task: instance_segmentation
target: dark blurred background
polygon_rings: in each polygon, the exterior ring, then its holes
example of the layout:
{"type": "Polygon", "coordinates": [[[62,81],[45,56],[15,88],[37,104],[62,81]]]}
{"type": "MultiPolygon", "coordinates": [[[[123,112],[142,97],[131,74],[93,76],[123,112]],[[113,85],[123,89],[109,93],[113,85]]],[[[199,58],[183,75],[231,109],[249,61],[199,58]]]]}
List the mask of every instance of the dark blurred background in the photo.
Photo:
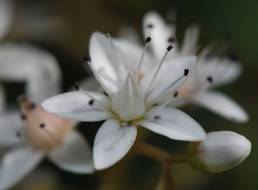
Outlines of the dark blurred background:
{"type": "MultiPolygon", "coordinates": [[[[91,74],[85,71],[82,64],[82,57],[88,54],[87,49],[90,36],[93,31],[112,32],[115,36],[123,26],[133,26],[141,36],[141,24],[143,15],[150,10],[156,10],[166,18],[170,12],[177,12],[178,38],[182,37],[184,29],[193,22],[198,23],[201,28],[201,44],[205,45],[212,40],[226,37],[231,42],[230,50],[238,56],[244,66],[244,72],[240,79],[233,84],[220,88],[242,105],[250,115],[250,121],[246,124],[239,124],[233,123],[205,110],[194,107],[188,107],[184,110],[195,118],[207,131],[222,130],[232,130],[244,135],[252,142],[252,153],[246,161],[236,168],[224,173],[213,175],[204,174],[194,170],[187,165],[176,165],[171,168],[175,181],[177,189],[181,190],[194,189],[202,190],[206,189],[213,190],[241,190],[245,189],[254,190],[258,189],[258,134],[257,122],[258,72],[258,0],[218,0],[214,1],[200,0],[191,1],[183,0],[173,1],[169,0],[74,0],[17,0],[14,21],[11,29],[6,39],[7,41],[28,42],[50,51],[56,56],[60,63],[64,77],[63,86],[65,91],[74,83],[91,74]]],[[[103,190],[155,190],[160,174],[160,166],[155,162],[146,158],[129,154],[126,158],[113,167],[105,171],[97,173],[91,176],[75,175],[61,171],[46,160],[30,175],[13,189],[19,190],[68,190],[72,189],[103,190]]],[[[171,152],[179,150],[185,144],[177,143],[154,134],[146,138],[150,143],[154,143],[171,152]]],[[[97,124],[87,123],[82,123],[79,127],[91,143],[97,128],[89,127],[97,124]]]]}

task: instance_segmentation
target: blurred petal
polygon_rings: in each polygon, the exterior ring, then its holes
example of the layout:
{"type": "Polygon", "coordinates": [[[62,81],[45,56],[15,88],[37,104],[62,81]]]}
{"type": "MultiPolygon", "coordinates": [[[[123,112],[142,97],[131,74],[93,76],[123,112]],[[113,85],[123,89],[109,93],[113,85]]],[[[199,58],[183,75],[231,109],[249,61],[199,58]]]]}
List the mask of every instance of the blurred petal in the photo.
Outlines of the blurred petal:
{"type": "Polygon", "coordinates": [[[11,188],[13,186],[29,173],[36,167],[43,157],[45,155],[41,152],[36,150],[31,147],[27,146],[26,146],[13,150],[12,150],[3,156],[0,171],[0,189],[3,190],[11,188]]]}
{"type": "Polygon", "coordinates": [[[137,135],[137,131],[135,127],[133,126],[120,126],[120,125],[117,121],[113,120],[107,120],[101,127],[98,131],[96,136],[95,138],[93,150],[93,155],[95,167],[98,170],[106,169],[114,164],[124,157],[130,149],[134,143],[137,135]]]}
{"type": "Polygon", "coordinates": [[[122,121],[128,121],[137,119],[141,118],[144,114],[145,112],[144,95],[142,91],[140,91],[140,90],[133,80],[131,76],[129,76],[126,81],[124,85],[119,91],[119,92],[115,94],[112,98],[112,109],[118,116],[122,121]]]}
{"type": "Polygon", "coordinates": [[[172,139],[176,140],[191,141],[197,141],[204,140],[206,137],[205,132],[199,124],[193,119],[189,116],[183,112],[179,110],[171,108],[158,108],[151,111],[150,111],[146,119],[140,123],[138,124],[158,134],[160,134],[172,139]]]}
{"type": "Polygon", "coordinates": [[[18,112],[7,112],[9,113],[4,113],[0,114],[0,145],[12,145],[21,141],[23,137],[21,136],[22,137],[17,136],[17,134],[21,134],[22,136],[22,128],[23,124],[21,119],[20,118],[20,113],[18,112]]]}
{"type": "Polygon", "coordinates": [[[0,3],[0,39],[3,38],[8,31],[11,25],[14,14],[14,5],[12,0],[1,0],[0,3]]]}
{"type": "Polygon", "coordinates": [[[74,131],[69,133],[65,139],[64,144],[50,152],[49,156],[52,161],[60,168],[70,172],[85,174],[92,173],[94,172],[94,170],[91,151],[88,144],[86,143],[84,139],[78,132],[74,131]]]}
{"type": "Polygon", "coordinates": [[[191,146],[195,149],[189,150],[193,151],[193,158],[192,163],[195,168],[203,170],[207,172],[220,172],[228,170],[238,165],[245,160],[250,153],[251,149],[251,145],[250,141],[243,136],[231,131],[220,131],[218,132],[211,132],[207,134],[207,138],[203,141],[197,145],[191,146]]]}
{"type": "Polygon", "coordinates": [[[122,53],[118,47],[116,47],[112,40],[107,37],[99,32],[95,32],[92,36],[90,42],[90,51],[91,61],[90,65],[92,70],[102,86],[107,92],[112,92],[110,93],[117,91],[120,83],[124,81],[126,76],[127,76],[127,72],[125,69],[125,65],[124,65],[127,60],[124,58],[122,53]]]}
{"type": "Polygon", "coordinates": [[[8,44],[0,47],[0,79],[5,80],[19,82],[26,82],[26,92],[34,101],[39,102],[50,96],[57,94],[60,90],[61,75],[58,66],[57,61],[52,55],[47,52],[28,45],[20,45],[8,44]],[[18,68],[20,69],[13,69],[18,68]]]}
{"type": "Polygon", "coordinates": [[[223,57],[225,58],[211,58],[200,61],[204,64],[202,64],[198,65],[198,73],[199,71],[198,77],[203,78],[199,80],[203,81],[207,76],[212,76],[213,81],[211,85],[213,86],[217,86],[231,83],[232,82],[238,78],[242,72],[242,68],[240,64],[239,63],[228,58],[223,57]]]}
{"type": "Polygon", "coordinates": [[[231,99],[225,95],[217,92],[206,92],[198,94],[198,96],[194,97],[194,102],[214,112],[230,120],[237,122],[247,122],[248,120],[248,116],[246,112],[235,102],[231,99]]]}
{"type": "Polygon", "coordinates": [[[67,118],[82,121],[100,121],[106,119],[108,116],[106,112],[102,109],[102,107],[106,108],[108,104],[108,98],[104,95],[97,93],[92,92],[74,91],[75,92],[70,92],[62,94],[49,98],[42,103],[43,108],[47,111],[67,118]]]}
{"type": "Polygon", "coordinates": [[[194,25],[191,25],[186,31],[183,41],[182,45],[181,52],[183,55],[191,55],[196,53],[198,46],[199,34],[199,30],[198,26],[194,25]]]}
{"type": "Polygon", "coordinates": [[[175,27],[170,26],[166,24],[163,20],[160,15],[155,12],[150,12],[145,15],[145,16],[143,20],[143,30],[145,38],[147,37],[151,37],[152,38],[151,45],[153,52],[155,56],[158,61],[162,58],[166,51],[166,49],[170,43],[169,44],[169,39],[171,38],[175,38],[175,27]]]}

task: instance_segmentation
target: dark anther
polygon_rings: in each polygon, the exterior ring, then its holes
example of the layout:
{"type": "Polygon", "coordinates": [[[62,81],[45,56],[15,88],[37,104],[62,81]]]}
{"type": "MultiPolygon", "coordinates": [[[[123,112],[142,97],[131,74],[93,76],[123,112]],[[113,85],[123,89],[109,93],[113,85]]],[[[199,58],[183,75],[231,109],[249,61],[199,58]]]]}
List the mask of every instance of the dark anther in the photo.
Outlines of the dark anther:
{"type": "Polygon", "coordinates": [[[229,56],[229,58],[233,61],[238,61],[239,60],[238,57],[234,54],[230,53],[229,56]]]}
{"type": "Polygon", "coordinates": [[[111,32],[105,32],[105,34],[107,38],[111,38],[111,32]]]}
{"type": "Polygon", "coordinates": [[[167,47],[167,51],[170,51],[173,47],[174,46],[170,45],[167,47]]]}
{"type": "Polygon", "coordinates": [[[92,59],[88,56],[84,56],[83,59],[84,62],[90,62],[91,60],[92,59]]]}
{"type": "Polygon", "coordinates": [[[175,38],[173,37],[169,37],[168,40],[169,43],[174,43],[175,42],[175,38]]]}
{"type": "Polygon", "coordinates": [[[43,123],[42,123],[38,126],[42,129],[45,128],[45,124],[43,123]]]}
{"type": "Polygon", "coordinates": [[[91,100],[90,99],[88,103],[91,107],[94,103],[94,100],[92,99],[91,100]]]}
{"type": "Polygon", "coordinates": [[[104,95],[108,97],[109,96],[107,92],[104,91],[103,94],[104,95]]]}
{"type": "Polygon", "coordinates": [[[153,106],[158,106],[160,104],[156,103],[151,106],[155,107],[153,106]]]}
{"type": "Polygon", "coordinates": [[[206,78],[209,83],[212,83],[213,82],[213,78],[210,76],[209,76],[206,78]]]}
{"type": "Polygon", "coordinates": [[[184,72],[184,76],[187,76],[189,73],[189,69],[185,69],[184,72]]]}
{"type": "Polygon", "coordinates": [[[147,26],[146,24],[147,28],[153,28],[155,26],[152,24],[147,24],[147,26]]]}
{"type": "Polygon", "coordinates": [[[178,91],[175,91],[174,96],[175,98],[178,97],[178,91]]]}
{"type": "Polygon", "coordinates": [[[147,37],[145,40],[146,43],[149,43],[151,41],[151,37],[147,37]]]}
{"type": "Polygon", "coordinates": [[[155,115],[154,118],[156,120],[160,120],[161,118],[161,116],[157,115],[155,115]]]}
{"type": "Polygon", "coordinates": [[[77,82],[74,86],[75,89],[78,90],[80,89],[80,87],[78,83],[77,82]]]}
{"type": "Polygon", "coordinates": [[[31,103],[30,106],[31,109],[35,109],[36,108],[36,104],[35,103],[31,103]]]}
{"type": "Polygon", "coordinates": [[[20,116],[22,120],[26,120],[27,118],[28,117],[24,114],[20,114],[22,115],[20,116]]]}
{"type": "Polygon", "coordinates": [[[16,132],[16,137],[19,138],[21,137],[21,132],[19,131],[16,132]]]}

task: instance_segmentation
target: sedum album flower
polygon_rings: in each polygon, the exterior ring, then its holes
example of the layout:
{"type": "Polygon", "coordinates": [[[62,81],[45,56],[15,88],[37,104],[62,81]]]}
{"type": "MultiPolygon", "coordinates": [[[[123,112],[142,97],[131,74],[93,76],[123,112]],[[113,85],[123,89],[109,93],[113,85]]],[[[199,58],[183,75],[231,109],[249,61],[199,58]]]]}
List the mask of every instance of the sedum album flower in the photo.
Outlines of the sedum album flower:
{"type": "Polygon", "coordinates": [[[165,107],[170,98],[166,95],[173,92],[182,81],[184,81],[192,65],[195,61],[195,57],[191,56],[175,59],[173,64],[169,64],[165,61],[167,55],[171,49],[170,47],[164,52],[164,56],[160,64],[150,70],[146,75],[145,79],[141,81],[141,68],[138,66],[142,64],[140,57],[136,62],[136,57],[131,57],[122,49],[118,48],[109,35],[107,37],[100,33],[93,33],[90,43],[90,51],[91,61],[88,59],[91,68],[95,76],[105,91],[106,95],[96,92],[90,91],[86,91],[77,86],[78,91],[71,92],[52,97],[43,102],[43,107],[48,111],[64,117],[81,121],[98,121],[105,120],[96,135],[93,150],[93,157],[96,170],[108,168],[121,159],[130,149],[134,143],[137,135],[137,127],[143,127],[172,139],[188,141],[199,141],[205,139],[205,133],[198,123],[180,110],[165,107]],[[130,64],[133,68],[138,67],[138,72],[134,72],[127,68],[130,64]],[[177,65],[184,65],[184,68],[178,69],[177,65]]]}
{"type": "MultiPolygon", "coordinates": [[[[234,101],[227,96],[219,92],[212,90],[212,88],[231,83],[241,74],[242,69],[238,61],[225,56],[209,56],[212,49],[210,45],[202,50],[200,54],[197,57],[197,62],[190,73],[186,82],[177,90],[176,97],[174,93],[170,96],[175,96],[178,101],[173,103],[178,105],[187,104],[196,104],[204,107],[228,119],[238,122],[245,122],[249,119],[247,113],[234,101]]],[[[144,36],[151,39],[151,43],[145,45],[146,51],[145,62],[151,63],[153,64],[144,64],[146,72],[155,65],[155,63],[162,58],[165,50],[169,44],[173,44],[173,49],[170,54],[166,59],[167,61],[172,63],[175,57],[184,57],[190,55],[197,55],[199,30],[196,26],[190,26],[186,32],[181,47],[176,40],[176,29],[174,24],[167,24],[161,17],[161,16],[154,12],[150,12],[145,15],[143,22],[143,26],[144,36]]],[[[131,59],[137,58],[140,51],[141,53],[138,43],[133,43],[129,41],[118,39],[117,43],[119,47],[125,49],[126,53],[132,57],[131,59]]]]}
{"type": "Polygon", "coordinates": [[[74,122],[64,119],[43,110],[42,106],[37,106],[27,98],[24,97],[20,99],[21,111],[21,118],[25,121],[22,122],[18,114],[14,113],[1,114],[0,117],[1,125],[6,128],[0,130],[4,130],[0,137],[1,144],[12,145],[12,146],[3,156],[1,160],[0,179],[0,189],[4,190],[14,185],[18,182],[36,167],[42,159],[46,156],[61,169],[76,173],[81,173],[85,174],[93,172],[93,165],[91,159],[91,152],[89,147],[80,134],[74,130],[74,122]]]}
{"type": "Polygon", "coordinates": [[[17,110],[5,110],[0,115],[0,145],[7,148],[1,159],[0,178],[0,189],[7,189],[19,182],[24,177],[46,156],[60,168],[75,173],[93,173],[93,166],[90,148],[83,138],[74,128],[76,123],[57,116],[44,111],[42,107],[34,103],[35,100],[38,103],[44,99],[59,92],[61,75],[55,58],[47,52],[28,46],[23,46],[7,45],[0,47],[0,79],[5,81],[24,82],[26,87],[25,92],[30,97],[24,97],[20,99],[20,105],[21,113],[17,110]]]}
{"type": "Polygon", "coordinates": [[[217,132],[211,132],[207,134],[207,138],[203,141],[199,143],[192,143],[189,150],[191,155],[191,163],[193,167],[203,171],[213,173],[218,172],[222,172],[230,169],[240,164],[247,158],[250,153],[251,149],[251,143],[245,137],[234,132],[228,131],[221,131],[217,132]]]}

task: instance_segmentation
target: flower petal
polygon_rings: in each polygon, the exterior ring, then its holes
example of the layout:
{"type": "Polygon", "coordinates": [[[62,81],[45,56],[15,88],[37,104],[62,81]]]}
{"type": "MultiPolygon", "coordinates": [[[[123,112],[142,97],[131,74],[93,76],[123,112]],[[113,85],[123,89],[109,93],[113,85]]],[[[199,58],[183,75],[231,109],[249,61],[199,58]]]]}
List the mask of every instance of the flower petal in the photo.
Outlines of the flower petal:
{"type": "Polygon", "coordinates": [[[151,46],[156,59],[156,60],[160,61],[166,51],[166,49],[170,43],[169,40],[171,38],[175,38],[175,26],[170,26],[166,24],[158,13],[154,12],[150,12],[145,15],[145,16],[143,20],[143,30],[145,38],[147,37],[151,37],[152,41],[151,42],[151,46]]]}
{"type": "Polygon", "coordinates": [[[184,55],[189,55],[196,54],[196,53],[198,46],[199,34],[199,30],[198,26],[194,25],[193,25],[188,28],[187,29],[183,40],[182,47],[180,53],[182,53],[184,55]]]}
{"type": "Polygon", "coordinates": [[[84,139],[78,132],[74,131],[73,131],[69,133],[65,139],[64,144],[50,152],[49,157],[58,167],[67,171],[71,172],[84,174],[93,173],[94,170],[92,158],[91,151],[88,144],[86,143],[84,139]]]}
{"type": "Polygon", "coordinates": [[[205,59],[200,61],[201,64],[197,64],[198,66],[198,73],[199,81],[203,82],[207,76],[211,76],[213,80],[211,86],[217,86],[231,83],[232,82],[237,79],[242,72],[242,68],[240,64],[239,63],[228,58],[223,57],[225,58],[211,58],[205,59]]]}
{"type": "Polygon", "coordinates": [[[121,120],[126,121],[134,120],[140,118],[144,115],[145,111],[144,96],[143,92],[140,90],[133,80],[131,76],[128,76],[128,77],[124,85],[119,91],[119,92],[115,94],[112,98],[112,109],[114,113],[116,113],[121,120]]]}
{"type": "Polygon", "coordinates": [[[51,54],[47,52],[28,45],[23,45],[7,44],[0,47],[0,78],[3,80],[22,82],[26,82],[26,92],[34,101],[39,102],[50,96],[57,94],[60,90],[61,74],[58,66],[57,61],[51,54]],[[13,69],[18,67],[20,69],[13,69]]]}
{"type": "Polygon", "coordinates": [[[122,54],[122,53],[118,47],[116,47],[112,40],[107,38],[107,37],[102,34],[98,32],[94,32],[92,36],[90,42],[90,50],[89,48],[91,58],[91,62],[90,64],[91,68],[95,75],[97,79],[105,90],[112,93],[117,91],[121,81],[123,82],[124,81],[126,76],[127,76],[127,72],[124,63],[128,60],[125,60],[122,54]]]}
{"type": "Polygon", "coordinates": [[[250,141],[243,136],[231,131],[221,131],[217,132],[211,132],[207,134],[207,138],[196,146],[193,151],[193,158],[192,162],[193,166],[199,169],[203,170],[207,172],[220,172],[228,170],[238,165],[245,160],[250,153],[251,149],[251,145],[250,141]],[[197,155],[194,155],[196,151],[197,155]]]}
{"type": "MultiPolygon", "coordinates": [[[[134,73],[136,72],[140,63],[143,52],[143,47],[135,43],[131,43],[133,42],[126,40],[119,38],[121,39],[115,39],[114,42],[117,46],[122,51],[124,56],[128,61],[125,62],[127,68],[134,73]]],[[[155,63],[152,58],[150,54],[146,50],[143,60],[141,64],[142,65],[141,69],[140,74],[143,75],[147,74],[150,70],[150,69],[154,67],[155,63]]]]}
{"type": "Polygon", "coordinates": [[[248,120],[248,116],[246,112],[235,102],[225,95],[217,92],[205,92],[199,94],[195,97],[193,101],[198,104],[218,114],[221,116],[233,121],[238,122],[247,122],[248,120]]]}
{"type": "Polygon", "coordinates": [[[3,38],[4,36],[8,31],[11,25],[14,14],[14,5],[12,1],[8,0],[1,0],[0,3],[0,38],[3,38]]]}
{"type": "MultiPolygon", "coordinates": [[[[185,70],[190,71],[194,64],[196,60],[195,56],[187,56],[183,57],[178,57],[168,61],[164,62],[156,78],[153,83],[151,88],[148,93],[149,93],[148,97],[147,102],[154,102],[172,94],[172,92],[176,90],[187,78],[185,75],[185,70]]],[[[145,92],[147,90],[157,69],[158,65],[144,78],[143,79],[142,83],[142,87],[145,88],[145,92]]]]}
{"type": "Polygon", "coordinates": [[[171,108],[159,108],[155,109],[154,107],[154,109],[150,111],[146,119],[140,123],[138,124],[154,132],[165,136],[169,138],[177,140],[190,141],[198,141],[203,140],[207,137],[206,136],[205,132],[197,122],[189,116],[183,112],[179,110],[171,108]]]}
{"type": "Polygon", "coordinates": [[[98,131],[96,136],[95,138],[93,150],[93,155],[95,167],[98,170],[106,169],[114,164],[124,157],[130,149],[134,143],[137,135],[137,131],[135,127],[133,126],[120,126],[120,125],[117,121],[113,120],[107,120],[101,127],[98,131]]]}
{"type": "Polygon", "coordinates": [[[30,172],[34,169],[41,160],[43,158],[44,154],[28,146],[24,146],[14,150],[12,150],[3,156],[0,171],[0,189],[8,189],[15,185],[17,183],[30,172]]]}
{"type": "Polygon", "coordinates": [[[22,136],[22,128],[23,124],[21,119],[20,118],[20,113],[16,112],[9,112],[7,113],[1,113],[0,116],[0,145],[8,145],[6,146],[12,145],[16,143],[21,142],[22,138],[22,137],[17,136],[17,134],[21,134],[22,136]]]}
{"type": "Polygon", "coordinates": [[[67,118],[82,121],[100,121],[106,119],[108,116],[106,112],[101,108],[106,108],[108,103],[108,98],[104,95],[97,93],[92,92],[74,91],[75,92],[70,92],[58,95],[50,98],[46,100],[42,103],[43,108],[47,111],[67,118]],[[91,98],[93,97],[94,99],[91,98]]]}

